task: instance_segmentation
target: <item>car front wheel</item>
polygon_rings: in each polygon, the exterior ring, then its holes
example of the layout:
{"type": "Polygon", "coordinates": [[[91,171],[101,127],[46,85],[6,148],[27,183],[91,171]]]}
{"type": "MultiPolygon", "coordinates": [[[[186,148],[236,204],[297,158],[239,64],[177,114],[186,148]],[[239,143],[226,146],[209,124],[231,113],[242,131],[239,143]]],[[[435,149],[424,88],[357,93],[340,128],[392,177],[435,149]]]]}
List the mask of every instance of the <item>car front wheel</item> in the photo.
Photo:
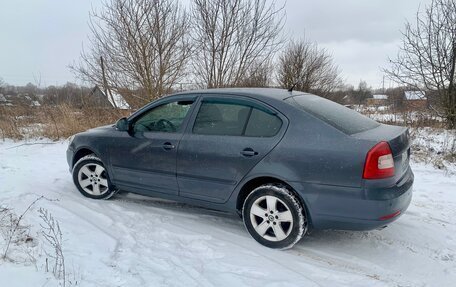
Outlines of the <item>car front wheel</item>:
{"type": "Polygon", "coordinates": [[[74,182],[79,191],[85,196],[94,199],[106,199],[111,197],[116,191],[110,183],[109,177],[104,165],[100,159],[94,155],[87,155],[78,160],[74,166],[72,173],[74,182]]]}
{"type": "Polygon", "coordinates": [[[253,238],[261,244],[267,247],[277,249],[286,249],[290,248],[300,240],[307,230],[307,224],[305,212],[297,197],[287,187],[280,185],[271,185],[269,184],[258,187],[249,194],[244,203],[242,213],[245,226],[247,230],[253,238]]]}

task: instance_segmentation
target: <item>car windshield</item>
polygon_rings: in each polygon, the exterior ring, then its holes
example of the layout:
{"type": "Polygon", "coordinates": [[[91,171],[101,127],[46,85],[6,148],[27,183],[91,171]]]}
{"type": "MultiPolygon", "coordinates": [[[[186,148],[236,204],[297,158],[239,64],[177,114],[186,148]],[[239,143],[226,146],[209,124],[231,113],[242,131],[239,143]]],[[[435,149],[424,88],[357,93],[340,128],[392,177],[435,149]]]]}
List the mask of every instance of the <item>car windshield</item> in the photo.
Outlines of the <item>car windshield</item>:
{"type": "Polygon", "coordinates": [[[310,94],[296,96],[285,99],[286,102],[307,112],[349,135],[372,129],[380,125],[379,123],[355,111],[329,100],[310,94]]]}

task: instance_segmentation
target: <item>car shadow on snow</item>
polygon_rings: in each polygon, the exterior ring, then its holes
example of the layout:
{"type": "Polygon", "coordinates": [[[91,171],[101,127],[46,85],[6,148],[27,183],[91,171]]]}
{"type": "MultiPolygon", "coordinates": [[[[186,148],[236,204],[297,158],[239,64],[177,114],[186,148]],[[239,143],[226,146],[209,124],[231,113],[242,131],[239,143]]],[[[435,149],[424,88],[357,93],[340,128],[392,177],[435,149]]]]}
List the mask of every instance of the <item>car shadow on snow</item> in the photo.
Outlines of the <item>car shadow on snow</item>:
{"type": "Polygon", "coordinates": [[[120,192],[110,199],[111,202],[118,202],[121,208],[124,208],[137,211],[141,207],[145,208],[142,212],[146,213],[149,212],[163,216],[168,216],[181,219],[198,221],[199,224],[203,224],[207,223],[207,226],[213,226],[215,222],[218,228],[229,228],[231,231],[239,229],[238,230],[244,231],[244,226],[242,221],[238,215],[230,213],[197,206],[179,202],[164,199],[124,192],[120,192]]]}
{"type": "Polygon", "coordinates": [[[169,211],[177,212],[182,213],[198,213],[202,215],[214,215],[223,217],[227,217],[240,218],[235,215],[230,213],[188,204],[175,201],[158,198],[125,192],[118,192],[114,197],[109,200],[113,201],[124,202],[139,205],[137,206],[142,206],[158,208],[163,208],[169,211]]]}
{"type": "MultiPolygon", "coordinates": [[[[148,208],[153,208],[155,212],[159,212],[165,215],[175,215],[188,218],[193,217],[199,220],[199,223],[206,221],[208,225],[218,222],[223,222],[225,227],[230,229],[235,228],[242,232],[246,231],[242,220],[238,215],[230,213],[201,207],[179,202],[124,192],[120,192],[111,199],[112,202],[126,203],[129,208],[143,207],[148,208]]],[[[364,231],[323,230],[311,230],[296,246],[304,246],[308,245],[317,246],[334,246],[334,244],[352,244],[356,242],[368,242],[374,240],[381,240],[382,236],[379,234],[380,230],[364,231]]],[[[249,235],[245,232],[246,237],[249,235]]]]}

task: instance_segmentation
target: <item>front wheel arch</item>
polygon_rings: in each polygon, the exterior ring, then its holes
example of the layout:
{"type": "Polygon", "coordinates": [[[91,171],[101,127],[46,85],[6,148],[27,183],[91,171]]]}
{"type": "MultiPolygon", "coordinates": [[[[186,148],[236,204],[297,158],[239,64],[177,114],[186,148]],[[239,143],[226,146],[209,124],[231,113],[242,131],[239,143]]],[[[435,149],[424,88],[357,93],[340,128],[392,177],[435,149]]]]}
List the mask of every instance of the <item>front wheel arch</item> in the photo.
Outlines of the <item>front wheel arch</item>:
{"type": "Polygon", "coordinates": [[[72,164],[71,168],[74,168],[75,164],[82,158],[89,155],[93,155],[96,157],[98,157],[98,155],[92,150],[88,148],[81,148],[79,149],[78,149],[76,153],[75,153],[73,157],[72,164]]]}

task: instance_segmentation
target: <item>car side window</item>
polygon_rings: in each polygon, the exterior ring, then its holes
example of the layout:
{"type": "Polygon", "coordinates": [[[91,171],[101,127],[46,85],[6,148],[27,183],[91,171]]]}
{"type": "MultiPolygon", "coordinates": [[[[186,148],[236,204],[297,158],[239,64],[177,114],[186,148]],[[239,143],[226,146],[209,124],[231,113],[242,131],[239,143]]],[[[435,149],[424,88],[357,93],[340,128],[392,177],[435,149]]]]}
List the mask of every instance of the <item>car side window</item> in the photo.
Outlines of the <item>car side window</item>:
{"type": "Polygon", "coordinates": [[[272,137],[278,133],[282,125],[282,120],[274,114],[269,113],[265,111],[254,108],[251,113],[250,118],[245,131],[245,136],[258,137],[272,137]]]}
{"type": "Polygon", "coordinates": [[[240,136],[263,137],[270,137],[275,135],[280,129],[282,122],[277,116],[270,112],[247,104],[241,103],[217,101],[203,101],[197,115],[193,129],[193,133],[197,134],[210,135],[240,136]]]}
{"type": "Polygon", "coordinates": [[[133,131],[136,132],[170,132],[170,133],[179,131],[185,118],[187,115],[194,101],[192,99],[187,101],[178,101],[165,104],[161,105],[150,110],[146,112],[137,119],[133,124],[133,131]]]}

